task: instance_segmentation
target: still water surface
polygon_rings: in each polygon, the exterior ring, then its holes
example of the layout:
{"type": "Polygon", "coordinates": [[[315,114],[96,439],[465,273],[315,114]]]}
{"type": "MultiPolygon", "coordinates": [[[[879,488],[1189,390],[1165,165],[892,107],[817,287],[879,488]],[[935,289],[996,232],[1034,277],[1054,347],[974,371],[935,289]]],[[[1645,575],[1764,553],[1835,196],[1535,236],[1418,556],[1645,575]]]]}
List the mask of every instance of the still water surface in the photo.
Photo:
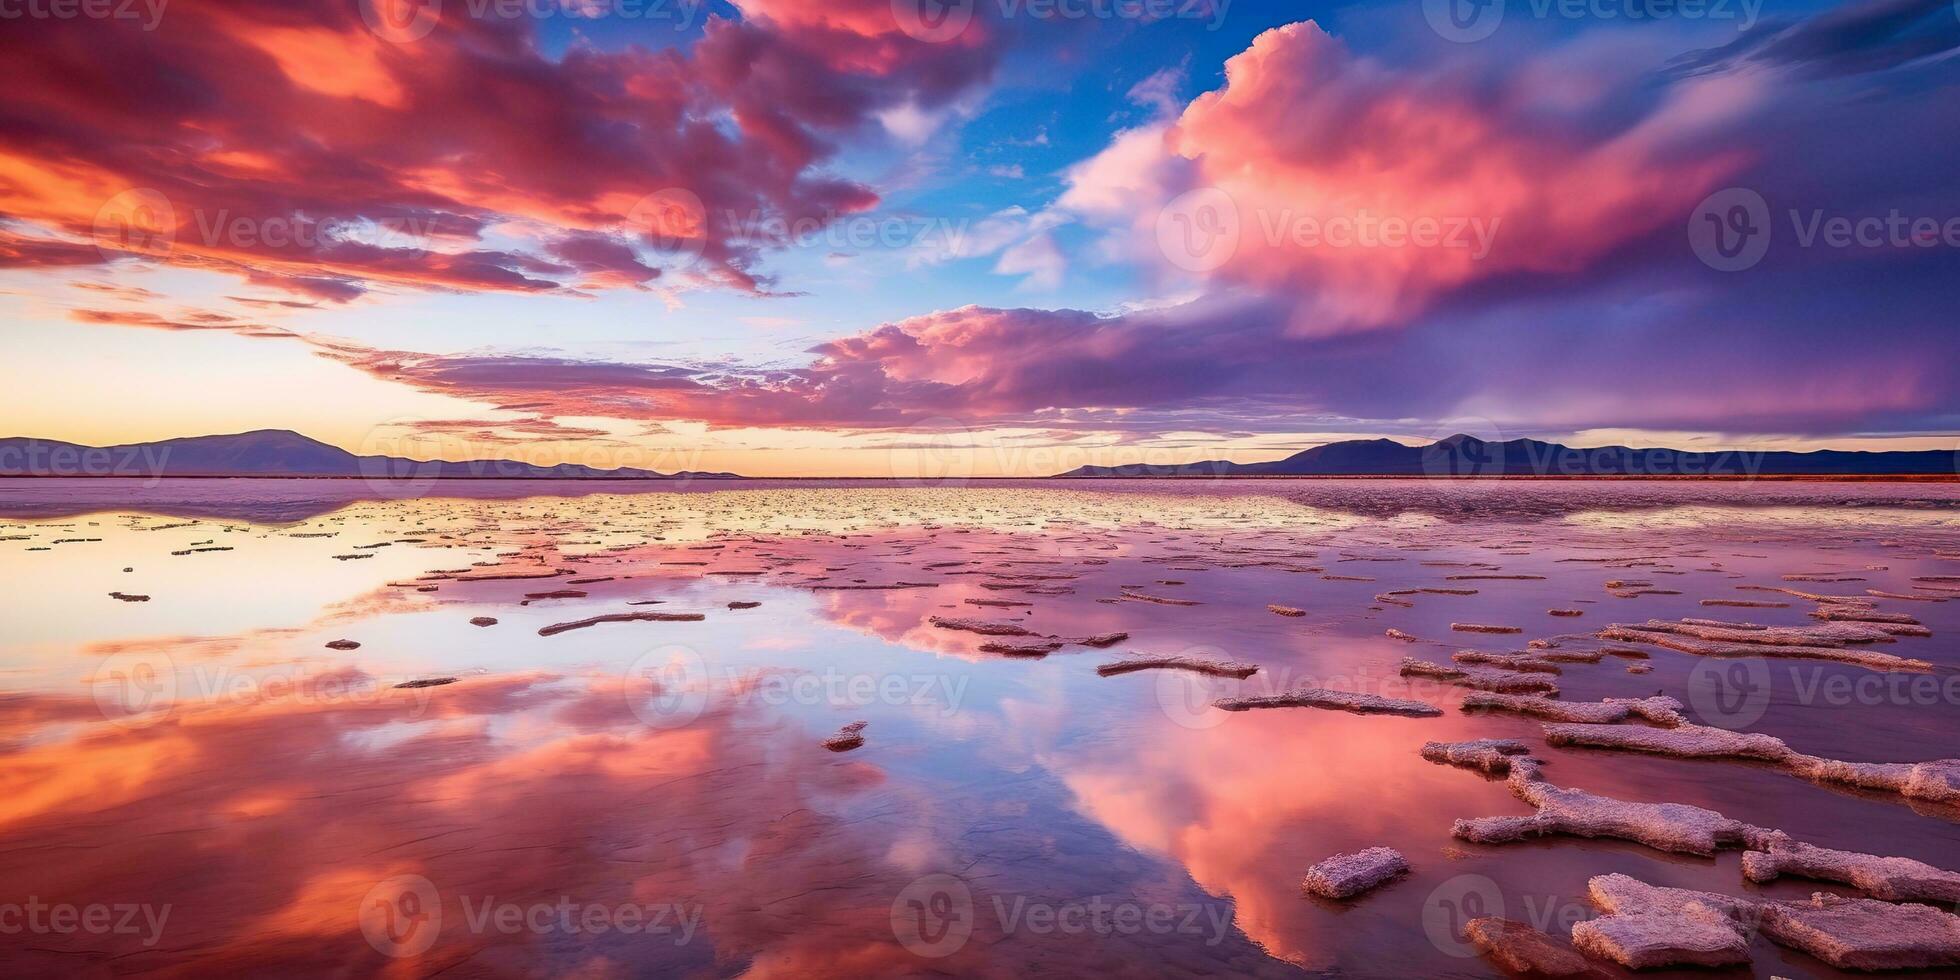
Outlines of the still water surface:
{"type": "MultiPolygon", "coordinates": [[[[13,975],[201,974],[222,970],[411,975],[1226,974],[1500,976],[1457,937],[1465,917],[1502,913],[1563,937],[1591,908],[1586,879],[1604,873],[1734,894],[1808,896],[1818,882],[1744,883],[1735,851],[1708,860],[1571,837],[1493,848],[1453,839],[1455,818],[1530,812],[1502,783],[1420,759],[1423,742],[1511,736],[1532,744],[1554,782],[1624,799],[1691,803],[1825,845],[1960,866],[1960,813],[1807,782],[1763,766],[1547,747],[1534,719],[1460,712],[1463,689],[1397,675],[1403,656],[1446,662],[1455,650],[1503,651],[1620,622],[1701,617],[1804,626],[1812,602],[1742,587],[1928,596],[1878,601],[1933,629],[1883,648],[1940,665],[1931,675],[1890,675],[1822,661],[1715,661],[1667,650],[1563,668],[1563,700],[1671,694],[1699,721],[1776,735],[1804,752],[1857,761],[1911,762],[1954,755],[1960,736],[1960,604],[1921,578],[1960,574],[1960,492],[1943,485],[1370,482],[992,483],[956,488],[741,483],[669,488],[472,484],[421,499],[371,499],[344,481],[182,481],[141,488],[104,481],[0,481],[0,904],[74,910],[67,927],[19,928],[0,949],[0,968],[13,975]],[[1364,716],[1308,709],[1223,712],[1211,700],[1306,686],[1410,696],[1445,709],[1437,718],[1364,716]],[[1302,895],[1301,874],[1321,858],[1380,844],[1403,851],[1413,874],[1345,906],[1302,895]],[[1108,649],[1069,643],[1041,658],[982,651],[990,636],[932,625],[933,616],[980,619],[1067,639],[1128,633],[1108,649]],[[1245,681],[1155,670],[1102,678],[1094,668],[1136,651],[1230,658],[1262,667],[1245,681]],[[617,613],[699,614],[693,618],[549,627],[617,613]],[[834,753],[820,743],[863,720],[864,746],[834,753]],[[1518,635],[1452,632],[1452,622],[1519,626],[1518,635]],[[1780,608],[1716,608],[1702,599],[1787,600],[1780,608]]],[[[1820,962],[1757,940],[1756,975],[1831,976],[1820,962]]]]}

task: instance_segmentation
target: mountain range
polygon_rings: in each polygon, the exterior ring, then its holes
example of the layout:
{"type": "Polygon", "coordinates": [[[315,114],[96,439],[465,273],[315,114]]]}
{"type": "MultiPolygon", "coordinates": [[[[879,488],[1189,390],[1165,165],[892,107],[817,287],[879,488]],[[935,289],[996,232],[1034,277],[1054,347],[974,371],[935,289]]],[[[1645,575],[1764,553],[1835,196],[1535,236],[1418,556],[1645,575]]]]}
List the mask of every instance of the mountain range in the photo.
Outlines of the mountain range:
{"type": "MultiPolygon", "coordinates": [[[[1225,476],[1572,476],[1870,476],[1953,475],[1960,471],[1960,454],[1952,451],[1724,451],[1708,453],[1661,448],[1600,447],[1578,448],[1532,439],[1488,441],[1460,434],[1421,447],[1384,439],[1347,440],[1318,446],[1279,460],[1251,463],[1212,460],[1170,465],[1082,466],[1057,478],[1214,477],[1225,476]]],[[[442,479],[742,479],[734,473],[685,471],[668,474],[630,467],[602,469],[576,464],[541,466],[505,459],[430,461],[383,455],[358,455],[289,430],[255,431],[99,447],[28,437],[0,438],[0,476],[216,477],[221,476],[360,478],[400,482],[442,479]]]]}
{"type": "Polygon", "coordinates": [[[1949,451],[1724,451],[1709,453],[1660,448],[1601,447],[1579,448],[1531,439],[1491,441],[1459,433],[1427,446],[1411,446],[1386,439],[1350,440],[1325,444],[1275,461],[1244,463],[1214,460],[1172,465],[1083,466],[1057,476],[1064,478],[1258,476],[1650,476],[1709,476],[1952,475],[1959,471],[1960,453],[1949,451]]]}
{"type": "Polygon", "coordinates": [[[429,461],[382,455],[358,455],[289,430],[275,429],[100,447],[25,437],[0,439],[0,476],[197,477],[230,476],[287,477],[349,477],[400,482],[439,479],[740,479],[733,473],[688,471],[669,474],[628,467],[600,469],[574,463],[546,467],[505,459],[429,461]]]}

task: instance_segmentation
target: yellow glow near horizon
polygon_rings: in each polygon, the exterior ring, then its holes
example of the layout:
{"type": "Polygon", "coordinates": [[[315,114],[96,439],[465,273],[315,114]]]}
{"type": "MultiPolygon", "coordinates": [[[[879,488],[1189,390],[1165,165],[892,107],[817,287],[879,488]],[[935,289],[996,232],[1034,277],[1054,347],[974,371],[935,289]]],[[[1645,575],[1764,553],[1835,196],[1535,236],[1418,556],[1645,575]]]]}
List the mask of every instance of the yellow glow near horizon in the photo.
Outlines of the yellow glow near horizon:
{"type": "MultiPolygon", "coordinates": [[[[222,331],[177,332],[90,325],[23,316],[9,324],[0,342],[0,437],[17,435],[105,445],[270,428],[289,429],[357,453],[455,460],[505,458],[548,466],[566,462],[605,467],[736,472],[747,476],[912,478],[1049,476],[1084,465],[1175,464],[1211,459],[1251,462],[1274,460],[1332,440],[1379,437],[1374,433],[1304,432],[1230,436],[1201,432],[1172,432],[1135,440],[1118,431],[1058,432],[1043,429],[909,430],[717,429],[687,421],[560,418],[559,425],[605,431],[608,437],[549,439],[498,437],[499,425],[525,416],[473,401],[416,390],[319,357],[302,342],[248,338],[222,331]],[[424,432],[417,424],[480,419],[486,438],[472,428],[424,432]]],[[[1588,429],[1557,439],[1573,446],[1631,445],[1699,450],[1954,449],[1954,436],[1928,435],[1835,438],[1625,429],[1588,429]]],[[[0,313],[22,305],[16,297],[0,303],[0,313]]],[[[1411,446],[1430,440],[1389,435],[1411,446]]]]}

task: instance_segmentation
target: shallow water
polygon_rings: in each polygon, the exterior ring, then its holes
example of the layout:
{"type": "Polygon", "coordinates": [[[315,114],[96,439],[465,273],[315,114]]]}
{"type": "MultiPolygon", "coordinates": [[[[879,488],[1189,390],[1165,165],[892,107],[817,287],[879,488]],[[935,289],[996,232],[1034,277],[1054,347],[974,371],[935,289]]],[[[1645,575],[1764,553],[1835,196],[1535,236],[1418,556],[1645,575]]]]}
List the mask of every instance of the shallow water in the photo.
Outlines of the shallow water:
{"type": "MultiPolygon", "coordinates": [[[[1423,742],[1512,736],[1531,743],[1553,782],[1623,799],[1691,803],[1816,844],[1960,866],[1960,812],[1808,782],[1765,766],[1544,747],[1538,720],[1458,711],[1464,689],[1397,675],[1403,656],[1448,663],[1452,650],[1502,651],[1615,623],[1695,617],[1803,626],[1814,603],[1742,586],[1960,597],[1916,577],[1960,575],[1960,489],[1951,485],[1340,481],[998,483],[912,488],[862,484],[442,485],[443,497],[389,499],[356,481],[0,481],[0,572],[7,584],[0,678],[0,904],[73,910],[67,927],[24,928],[0,949],[8,973],[206,973],[215,969],[466,975],[651,975],[1122,972],[1500,976],[1458,938],[1464,917],[1501,913],[1561,936],[1587,916],[1586,879],[1617,871],[1657,884],[1792,898],[1840,884],[1743,882],[1735,850],[1707,859],[1576,837],[1483,847],[1450,836],[1455,818],[1530,812],[1501,782],[1419,758],[1423,742]],[[1346,905],[1302,896],[1300,877],[1321,858],[1380,844],[1403,851],[1412,874],[1346,905]],[[1223,712],[1211,700],[1305,686],[1365,691],[1437,704],[1441,718],[1365,716],[1302,708],[1223,712]],[[1071,644],[1040,659],[982,652],[989,637],[929,624],[933,615],[1012,622],[1038,635],[1130,634],[1109,650],[1071,644]],[[1243,682],[1158,669],[1102,678],[1094,668],[1135,651],[1233,658],[1262,668],[1243,682]],[[700,613],[701,621],[612,622],[541,636],[550,625],[624,612],[700,613]],[[832,753],[819,743],[850,721],[867,721],[862,748],[832,753]],[[1708,608],[1702,599],[1786,600],[1784,608],[1708,608]],[[1519,635],[1452,632],[1452,622],[1520,626],[1519,635]]],[[[1885,674],[1827,661],[1717,661],[1656,648],[1643,675],[1621,657],[1563,667],[1563,700],[1670,693],[1700,722],[1777,735],[1802,752],[1857,761],[1911,762],[1953,755],[1960,728],[1960,602],[1876,599],[1933,630],[1881,648],[1938,664],[1931,674],[1885,674]]],[[[1756,975],[1832,976],[1820,962],[1756,939],[1756,975]]]]}

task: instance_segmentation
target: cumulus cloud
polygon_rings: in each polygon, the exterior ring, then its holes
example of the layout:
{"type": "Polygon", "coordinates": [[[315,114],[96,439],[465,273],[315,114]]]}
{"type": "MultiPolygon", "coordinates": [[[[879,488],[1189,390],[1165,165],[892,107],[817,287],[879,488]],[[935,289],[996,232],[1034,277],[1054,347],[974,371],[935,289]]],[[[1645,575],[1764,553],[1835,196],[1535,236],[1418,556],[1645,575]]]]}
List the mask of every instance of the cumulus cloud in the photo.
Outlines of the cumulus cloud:
{"type": "Polygon", "coordinates": [[[1746,154],[1696,139],[1748,109],[1755,94],[1747,83],[1729,79],[1682,86],[1612,132],[1562,125],[1497,92],[1480,90],[1457,69],[1399,70],[1355,54],[1311,20],[1265,31],[1225,64],[1225,86],[1199,96],[1169,121],[1124,132],[1102,154],[1074,168],[1062,204],[1103,221],[1121,223],[1134,239],[1129,252],[1190,268],[1168,222],[1202,219],[1203,231],[1231,236],[1194,269],[1214,282],[1247,286],[1292,301],[1291,332],[1309,336],[1405,326],[1444,296],[1480,282],[1518,274],[1561,275],[1584,270],[1619,248],[1674,220],[1744,163],[1746,154]],[[1205,214],[1180,213],[1204,201],[1205,214]]]}

